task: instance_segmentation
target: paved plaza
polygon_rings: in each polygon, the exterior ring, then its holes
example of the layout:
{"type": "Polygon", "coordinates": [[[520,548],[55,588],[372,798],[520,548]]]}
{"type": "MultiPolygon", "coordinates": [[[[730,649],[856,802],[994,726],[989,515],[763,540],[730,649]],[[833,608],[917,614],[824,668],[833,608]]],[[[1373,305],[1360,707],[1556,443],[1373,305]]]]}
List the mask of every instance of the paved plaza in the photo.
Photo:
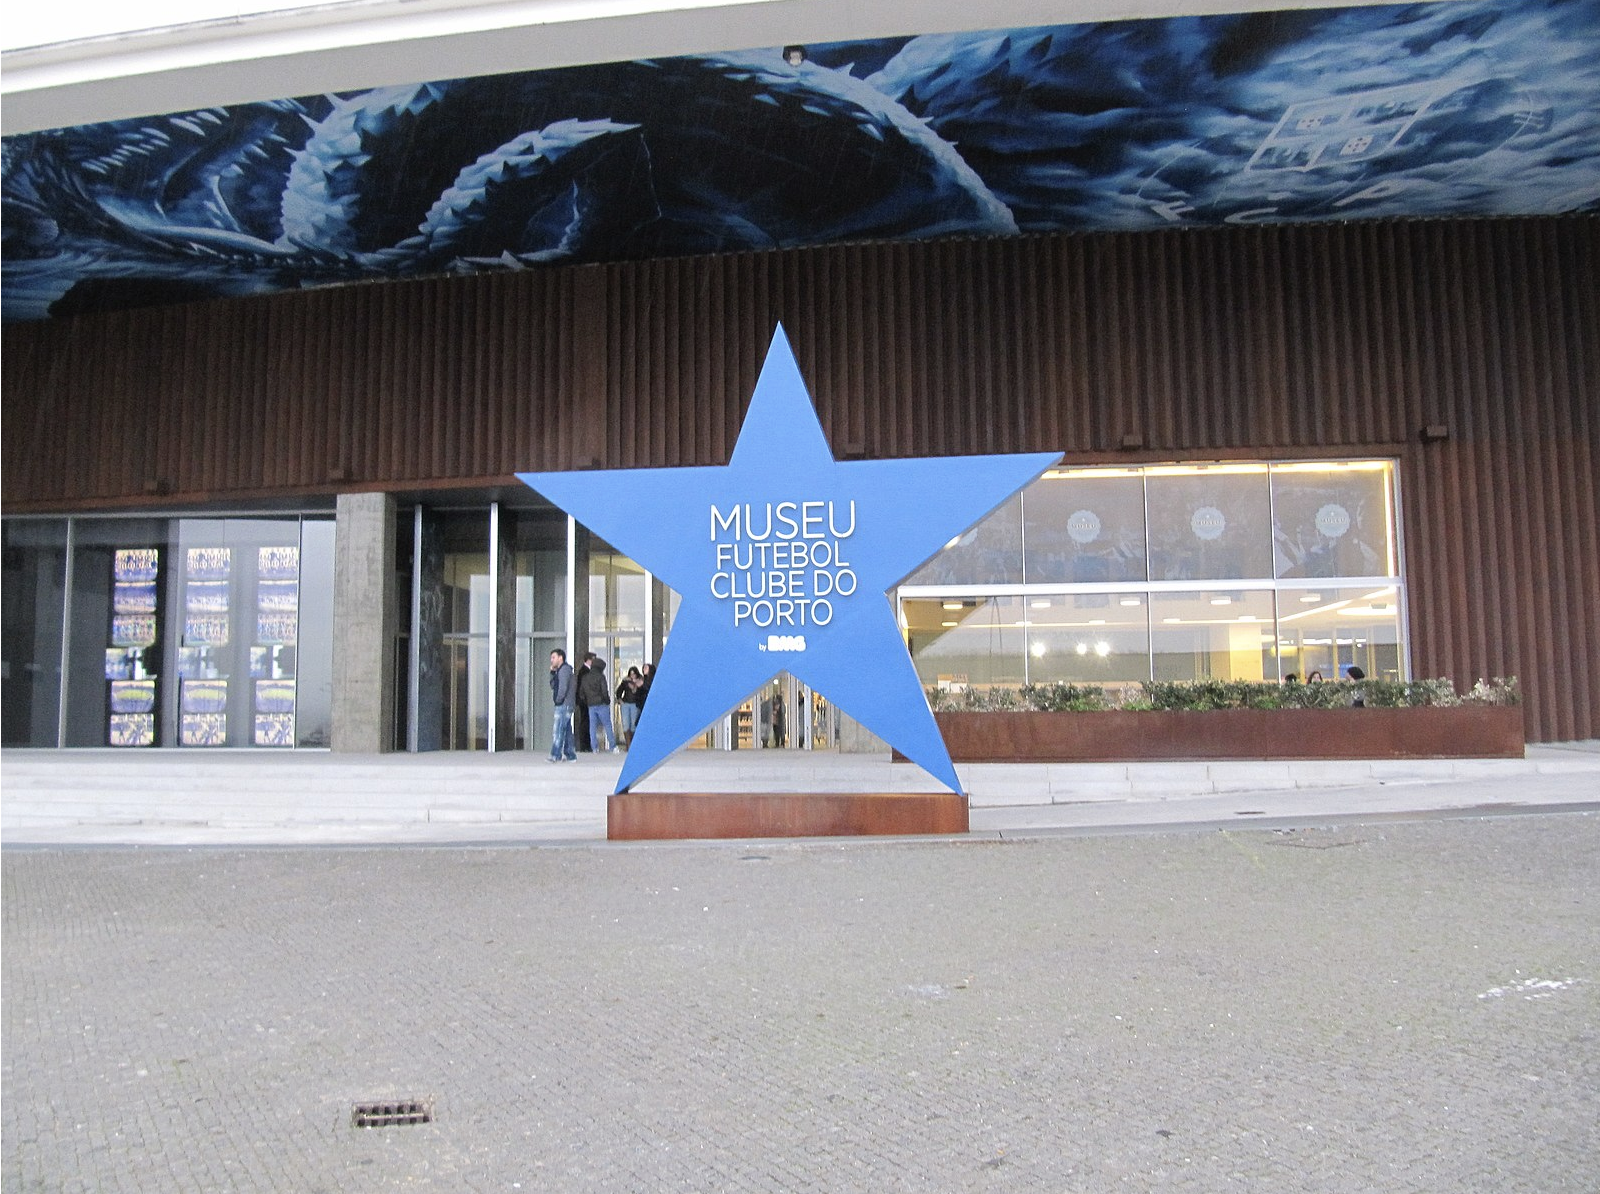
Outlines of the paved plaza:
{"type": "Polygon", "coordinates": [[[993,1191],[1594,1192],[1600,1167],[1600,813],[1576,811],[1196,829],[947,840],[306,847],[29,847],[4,851],[4,1191],[40,1191],[993,1191]],[[351,1126],[355,1104],[415,1099],[429,1104],[432,1123],[372,1129],[351,1126]]]}

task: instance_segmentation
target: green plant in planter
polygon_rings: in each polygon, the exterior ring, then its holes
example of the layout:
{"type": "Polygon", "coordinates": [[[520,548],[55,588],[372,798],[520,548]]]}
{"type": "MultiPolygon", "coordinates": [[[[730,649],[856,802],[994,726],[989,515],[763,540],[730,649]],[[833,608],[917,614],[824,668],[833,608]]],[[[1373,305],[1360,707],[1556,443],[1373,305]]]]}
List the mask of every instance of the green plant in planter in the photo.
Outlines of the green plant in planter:
{"type": "Polygon", "coordinates": [[[1406,685],[1406,705],[1418,707],[1451,707],[1462,703],[1452,682],[1444,677],[1410,682],[1406,685]]]}
{"type": "Polygon", "coordinates": [[[1502,706],[1516,706],[1522,703],[1519,680],[1516,676],[1510,677],[1498,677],[1487,681],[1480,678],[1462,698],[1462,703],[1502,706]]]}
{"type": "Polygon", "coordinates": [[[1066,711],[1079,712],[1104,710],[1111,707],[1103,688],[1099,686],[1055,682],[1044,684],[1024,686],[1020,692],[1022,706],[1032,711],[1053,712],[1066,711]]]}
{"type": "Polygon", "coordinates": [[[1002,687],[968,688],[960,692],[928,689],[929,706],[935,711],[989,712],[993,711],[1080,712],[1117,708],[1128,711],[1201,711],[1244,708],[1269,710],[1283,708],[1326,709],[1351,707],[1359,697],[1365,708],[1397,708],[1469,704],[1511,706],[1522,703],[1517,677],[1479,680],[1467,694],[1459,695],[1448,677],[1407,682],[1375,679],[1297,684],[1209,679],[1194,681],[1141,681],[1140,690],[1114,701],[1101,686],[1057,682],[1023,686],[1020,690],[1002,687]]]}

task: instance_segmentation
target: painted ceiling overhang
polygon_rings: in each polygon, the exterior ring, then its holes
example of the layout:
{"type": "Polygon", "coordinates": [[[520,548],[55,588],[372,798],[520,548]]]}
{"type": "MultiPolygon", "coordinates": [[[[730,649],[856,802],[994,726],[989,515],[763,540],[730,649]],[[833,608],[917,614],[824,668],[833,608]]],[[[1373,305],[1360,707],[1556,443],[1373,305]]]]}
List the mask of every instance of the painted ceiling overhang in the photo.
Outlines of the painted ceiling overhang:
{"type": "Polygon", "coordinates": [[[1600,211],[1600,0],[1456,0],[1452,2],[1140,20],[808,45],[797,63],[780,48],[620,62],[242,104],[5,137],[3,144],[4,317],[8,320],[368,281],[869,240],[1214,226],[1227,223],[1570,213],[1600,211]]]}

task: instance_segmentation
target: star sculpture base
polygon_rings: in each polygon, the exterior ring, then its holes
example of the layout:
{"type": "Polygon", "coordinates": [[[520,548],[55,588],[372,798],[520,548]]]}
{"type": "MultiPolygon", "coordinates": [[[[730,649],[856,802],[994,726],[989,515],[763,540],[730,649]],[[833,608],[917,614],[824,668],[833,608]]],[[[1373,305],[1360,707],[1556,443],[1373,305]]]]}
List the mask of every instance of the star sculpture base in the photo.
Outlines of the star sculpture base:
{"type": "Polygon", "coordinates": [[[651,840],[855,836],[951,835],[969,832],[967,797],[951,792],[905,793],[649,793],[625,792],[609,796],[607,834],[609,840],[651,840]]]}

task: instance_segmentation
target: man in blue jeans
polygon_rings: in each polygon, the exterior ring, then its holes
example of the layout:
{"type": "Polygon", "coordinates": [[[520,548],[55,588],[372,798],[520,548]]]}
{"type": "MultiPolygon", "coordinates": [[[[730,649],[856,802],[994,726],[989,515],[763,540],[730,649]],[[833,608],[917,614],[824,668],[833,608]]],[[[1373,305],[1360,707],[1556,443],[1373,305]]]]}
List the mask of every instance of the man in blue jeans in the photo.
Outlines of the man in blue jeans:
{"type": "Polygon", "coordinates": [[[605,663],[591,651],[585,654],[578,681],[578,695],[588,707],[590,743],[592,751],[599,753],[615,751],[617,747],[611,709],[611,692],[605,677],[605,663]],[[599,732],[604,728],[604,736],[599,732]]]}
{"type": "Polygon", "coordinates": [[[554,706],[552,741],[549,762],[574,761],[576,757],[573,740],[573,714],[576,696],[573,669],[567,662],[565,650],[558,648],[550,652],[550,683],[554,706]]]}

